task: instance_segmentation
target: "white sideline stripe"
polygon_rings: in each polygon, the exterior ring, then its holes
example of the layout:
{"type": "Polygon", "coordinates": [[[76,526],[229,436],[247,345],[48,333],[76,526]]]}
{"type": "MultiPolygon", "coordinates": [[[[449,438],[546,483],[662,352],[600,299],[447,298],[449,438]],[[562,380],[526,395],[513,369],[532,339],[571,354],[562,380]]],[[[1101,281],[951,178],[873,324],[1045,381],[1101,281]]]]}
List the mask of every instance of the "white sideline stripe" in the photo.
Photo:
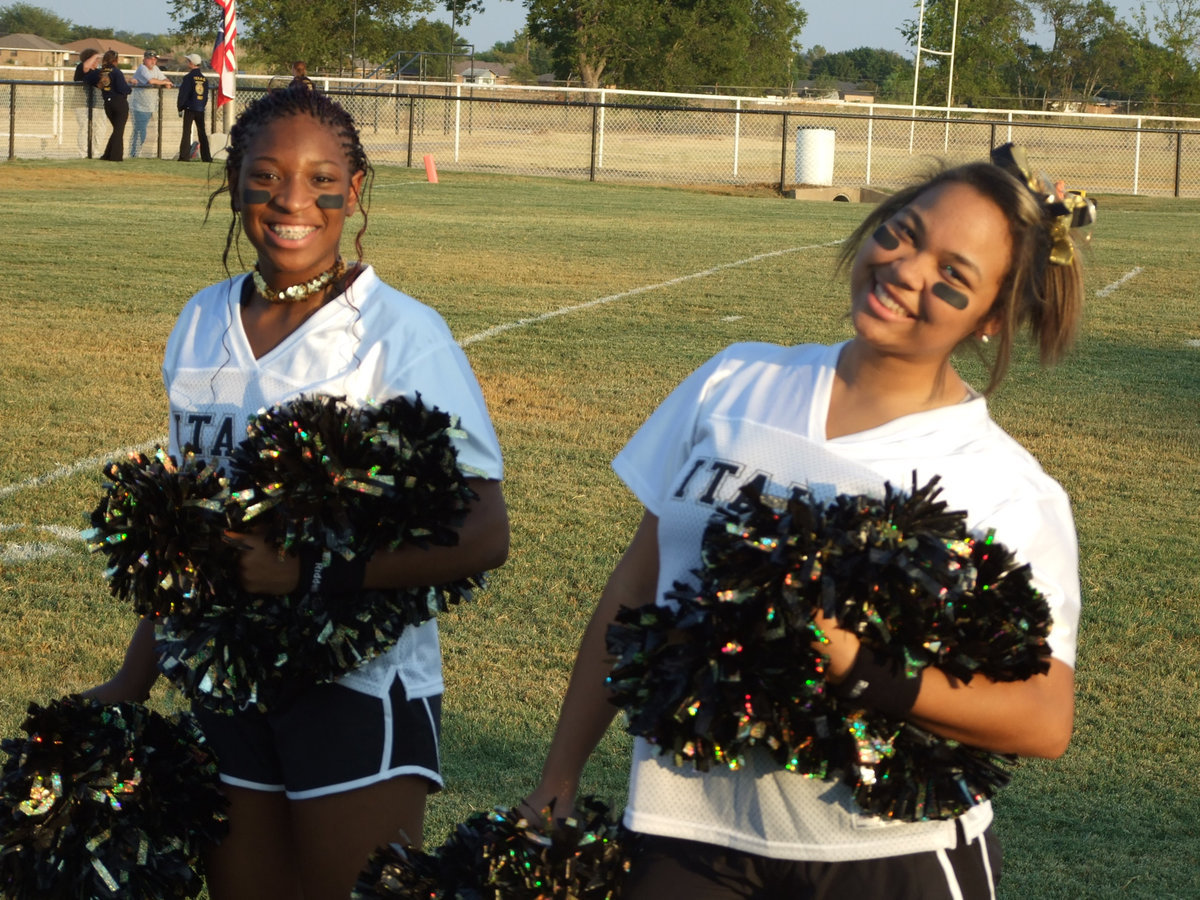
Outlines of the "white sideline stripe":
{"type": "Polygon", "coordinates": [[[30,478],[16,484],[0,487],[0,499],[29,488],[38,487],[78,473],[94,467],[98,467],[112,459],[123,459],[132,453],[145,452],[152,449],[157,445],[165,445],[168,439],[164,436],[157,440],[81,460],[69,465],[63,466],[48,473],[30,478]]]}
{"type": "Polygon", "coordinates": [[[1133,269],[1116,281],[1096,291],[1096,296],[1101,297],[1105,297],[1112,293],[1120,287],[1126,282],[1135,277],[1143,271],[1143,267],[1139,266],[1133,269]]]}
{"type": "MultiPolygon", "coordinates": [[[[458,345],[465,347],[506,332],[576,312],[716,274],[725,270],[788,254],[839,245],[842,241],[838,240],[773,251],[722,264],[711,268],[658,283],[644,286],[538,315],[495,326],[460,340],[458,345]]],[[[26,489],[42,486],[65,477],[69,477],[87,469],[100,466],[111,459],[123,459],[132,453],[145,452],[159,445],[166,446],[167,436],[146,443],[92,457],[12,485],[0,487],[0,499],[26,489]]]]}
{"type": "Polygon", "coordinates": [[[505,332],[535,324],[568,314],[625,299],[648,292],[670,287],[700,278],[706,277],[728,269],[750,264],[770,258],[793,253],[839,245],[843,241],[837,240],[823,243],[789,248],[765,253],[719,265],[711,268],[658,283],[634,288],[630,290],[570,306],[564,307],[538,315],[495,326],[460,340],[459,344],[464,347],[479,341],[485,340],[505,332]]]}

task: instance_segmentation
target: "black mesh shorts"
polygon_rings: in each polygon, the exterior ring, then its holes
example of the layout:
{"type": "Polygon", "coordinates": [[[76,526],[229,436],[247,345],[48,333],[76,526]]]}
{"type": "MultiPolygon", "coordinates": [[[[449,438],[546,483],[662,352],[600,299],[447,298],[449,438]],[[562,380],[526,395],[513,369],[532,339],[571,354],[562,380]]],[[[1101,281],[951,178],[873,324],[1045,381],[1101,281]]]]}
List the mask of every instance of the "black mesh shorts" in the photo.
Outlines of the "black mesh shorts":
{"type": "Polygon", "coordinates": [[[228,716],[209,712],[198,706],[194,711],[218,762],[222,783],[263,791],[284,792],[291,799],[303,799],[352,790],[401,776],[417,775],[430,781],[432,791],[442,787],[438,746],[441,706],[441,695],[409,700],[398,677],[386,698],[379,698],[336,684],[323,684],[304,690],[279,709],[263,713],[253,709],[228,716]]]}
{"type": "Polygon", "coordinates": [[[632,870],[622,895],[629,900],[659,900],[671,897],[686,897],[692,900],[840,900],[847,898],[888,898],[892,900],[995,900],[1001,865],[999,845],[990,828],[976,840],[967,844],[960,828],[957,848],[874,859],[840,862],[814,862],[773,859],[693,841],[641,834],[633,838],[632,870]]]}

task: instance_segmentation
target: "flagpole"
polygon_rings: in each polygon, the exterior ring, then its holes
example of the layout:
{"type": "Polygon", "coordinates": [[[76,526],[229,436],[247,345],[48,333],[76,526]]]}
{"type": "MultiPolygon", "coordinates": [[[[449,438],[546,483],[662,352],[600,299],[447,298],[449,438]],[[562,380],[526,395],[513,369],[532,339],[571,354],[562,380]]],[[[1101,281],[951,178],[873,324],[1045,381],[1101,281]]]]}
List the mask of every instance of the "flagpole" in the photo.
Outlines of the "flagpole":
{"type": "Polygon", "coordinates": [[[222,9],[222,23],[219,40],[211,62],[218,75],[217,106],[223,109],[223,126],[226,136],[230,133],[234,123],[236,108],[235,98],[236,90],[236,0],[214,0],[222,9]]]}

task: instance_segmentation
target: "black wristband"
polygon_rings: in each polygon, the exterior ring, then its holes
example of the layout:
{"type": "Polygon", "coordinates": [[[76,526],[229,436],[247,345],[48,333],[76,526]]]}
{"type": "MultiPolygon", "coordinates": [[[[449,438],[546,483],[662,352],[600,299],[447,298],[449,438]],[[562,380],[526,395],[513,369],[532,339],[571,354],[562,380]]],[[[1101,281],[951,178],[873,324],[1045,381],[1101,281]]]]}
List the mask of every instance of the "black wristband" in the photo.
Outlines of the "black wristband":
{"type": "Polygon", "coordinates": [[[909,676],[897,670],[886,658],[878,656],[867,647],[860,647],[853,663],[842,681],[833,688],[834,695],[840,700],[874,710],[891,718],[900,719],[906,718],[916,701],[920,689],[922,669],[909,676]]]}
{"type": "Polygon", "coordinates": [[[360,591],[363,586],[367,561],[366,556],[358,555],[348,560],[327,550],[312,548],[305,548],[298,552],[301,566],[298,591],[325,595],[360,591]]]}

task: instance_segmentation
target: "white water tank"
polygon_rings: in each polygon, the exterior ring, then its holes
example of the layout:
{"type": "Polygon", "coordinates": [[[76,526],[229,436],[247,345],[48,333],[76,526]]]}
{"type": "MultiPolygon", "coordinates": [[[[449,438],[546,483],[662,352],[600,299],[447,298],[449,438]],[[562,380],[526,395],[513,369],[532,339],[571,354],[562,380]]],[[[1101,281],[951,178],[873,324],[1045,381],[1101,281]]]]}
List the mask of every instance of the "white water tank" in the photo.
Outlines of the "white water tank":
{"type": "Polygon", "coordinates": [[[831,128],[817,127],[801,127],[797,129],[795,160],[795,182],[802,185],[831,186],[833,181],[835,130],[831,128]]]}

